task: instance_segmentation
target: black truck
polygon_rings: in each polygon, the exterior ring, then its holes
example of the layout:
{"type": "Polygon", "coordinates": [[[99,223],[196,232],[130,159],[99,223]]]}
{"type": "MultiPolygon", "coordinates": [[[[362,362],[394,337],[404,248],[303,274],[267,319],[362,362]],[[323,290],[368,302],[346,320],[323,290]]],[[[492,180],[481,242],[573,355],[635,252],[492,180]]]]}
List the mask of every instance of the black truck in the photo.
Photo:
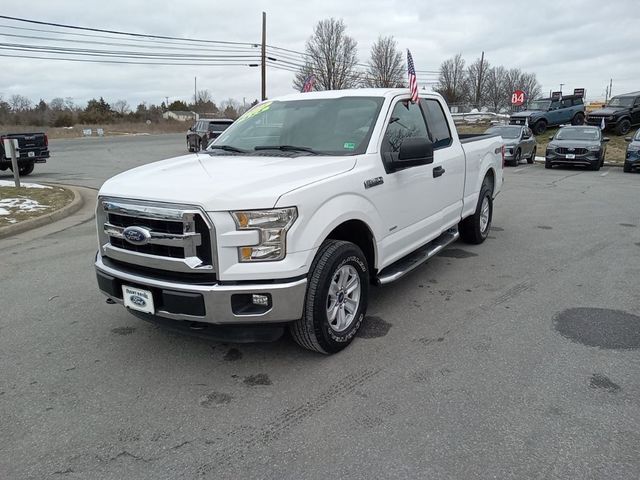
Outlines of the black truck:
{"type": "Polygon", "coordinates": [[[44,133],[22,133],[18,134],[4,134],[0,135],[0,171],[4,171],[12,168],[10,152],[5,152],[4,145],[4,138],[18,139],[18,147],[17,154],[19,173],[22,176],[29,175],[34,169],[35,163],[45,163],[50,156],[48,145],[48,136],[44,133]]]}
{"type": "Polygon", "coordinates": [[[632,126],[640,124],[640,91],[615,96],[610,99],[604,108],[590,112],[587,117],[586,122],[589,125],[604,127],[604,129],[613,130],[618,135],[625,135],[630,131],[632,126]]]}

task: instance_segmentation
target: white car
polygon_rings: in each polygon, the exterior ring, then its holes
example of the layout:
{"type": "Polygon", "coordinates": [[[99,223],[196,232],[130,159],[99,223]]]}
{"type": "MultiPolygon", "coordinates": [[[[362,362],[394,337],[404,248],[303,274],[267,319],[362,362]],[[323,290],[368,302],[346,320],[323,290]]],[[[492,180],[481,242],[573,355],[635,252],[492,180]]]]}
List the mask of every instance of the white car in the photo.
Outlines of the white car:
{"type": "Polygon", "coordinates": [[[295,340],[304,347],[323,353],[335,353],[349,344],[365,319],[370,283],[385,284],[397,280],[461,236],[464,241],[479,244],[487,238],[492,218],[493,202],[502,185],[504,153],[500,136],[458,134],[443,98],[436,94],[424,94],[413,104],[407,89],[359,89],[295,94],[264,102],[244,114],[203,152],[149,164],[115,176],[100,188],[97,209],[99,248],[95,263],[99,287],[112,301],[123,303],[132,314],[170,326],[206,330],[215,325],[230,326],[250,334],[256,326],[289,327],[295,340]]]}

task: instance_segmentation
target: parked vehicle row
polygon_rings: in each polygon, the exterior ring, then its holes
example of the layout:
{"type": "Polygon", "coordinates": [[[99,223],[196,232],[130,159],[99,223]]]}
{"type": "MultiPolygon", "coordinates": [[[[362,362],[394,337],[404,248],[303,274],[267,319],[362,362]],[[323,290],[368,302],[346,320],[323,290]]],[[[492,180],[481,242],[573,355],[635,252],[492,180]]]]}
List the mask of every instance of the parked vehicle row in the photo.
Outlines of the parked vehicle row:
{"type": "Polygon", "coordinates": [[[240,332],[243,339],[288,327],[296,343],[320,353],[335,353],[349,344],[359,330],[367,309],[370,282],[384,285],[401,278],[458,238],[477,244],[484,242],[490,232],[494,200],[502,187],[503,140],[496,135],[459,135],[443,98],[437,94],[425,94],[414,104],[407,89],[356,89],[295,94],[262,103],[242,116],[206,149],[204,154],[190,155],[142,166],[106,181],[99,192],[97,211],[99,246],[95,264],[99,288],[108,297],[144,319],[188,331],[208,332],[216,325],[240,332]]]}
{"type": "Polygon", "coordinates": [[[48,145],[48,138],[46,134],[41,132],[35,133],[7,134],[0,136],[0,171],[4,171],[12,168],[10,153],[4,150],[4,138],[17,139],[18,143],[18,149],[17,153],[18,167],[20,176],[26,176],[33,172],[36,163],[45,163],[50,156],[48,145]]]}

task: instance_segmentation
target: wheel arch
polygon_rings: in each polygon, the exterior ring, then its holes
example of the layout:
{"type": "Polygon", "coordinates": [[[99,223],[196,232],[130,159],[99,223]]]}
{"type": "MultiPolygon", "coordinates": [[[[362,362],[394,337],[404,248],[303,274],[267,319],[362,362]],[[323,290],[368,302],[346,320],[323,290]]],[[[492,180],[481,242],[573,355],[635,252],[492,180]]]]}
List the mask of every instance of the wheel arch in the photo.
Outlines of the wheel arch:
{"type": "Polygon", "coordinates": [[[330,239],[348,241],[358,246],[362,251],[367,261],[369,268],[370,276],[374,276],[376,271],[377,251],[374,234],[366,223],[358,218],[344,221],[338,225],[324,238],[323,242],[330,239]]]}

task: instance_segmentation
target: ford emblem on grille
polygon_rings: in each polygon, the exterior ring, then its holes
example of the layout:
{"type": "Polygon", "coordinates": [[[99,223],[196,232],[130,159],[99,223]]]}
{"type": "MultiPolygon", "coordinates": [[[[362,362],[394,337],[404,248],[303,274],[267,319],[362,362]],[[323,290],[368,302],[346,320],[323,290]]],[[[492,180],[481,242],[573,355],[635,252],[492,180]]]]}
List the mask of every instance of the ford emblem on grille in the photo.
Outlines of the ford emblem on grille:
{"type": "Polygon", "coordinates": [[[122,234],[125,240],[132,244],[137,245],[144,245],[148,242],[151,237],[149,230],[141,227],[131,226],[124,229],[122,234]]]}

